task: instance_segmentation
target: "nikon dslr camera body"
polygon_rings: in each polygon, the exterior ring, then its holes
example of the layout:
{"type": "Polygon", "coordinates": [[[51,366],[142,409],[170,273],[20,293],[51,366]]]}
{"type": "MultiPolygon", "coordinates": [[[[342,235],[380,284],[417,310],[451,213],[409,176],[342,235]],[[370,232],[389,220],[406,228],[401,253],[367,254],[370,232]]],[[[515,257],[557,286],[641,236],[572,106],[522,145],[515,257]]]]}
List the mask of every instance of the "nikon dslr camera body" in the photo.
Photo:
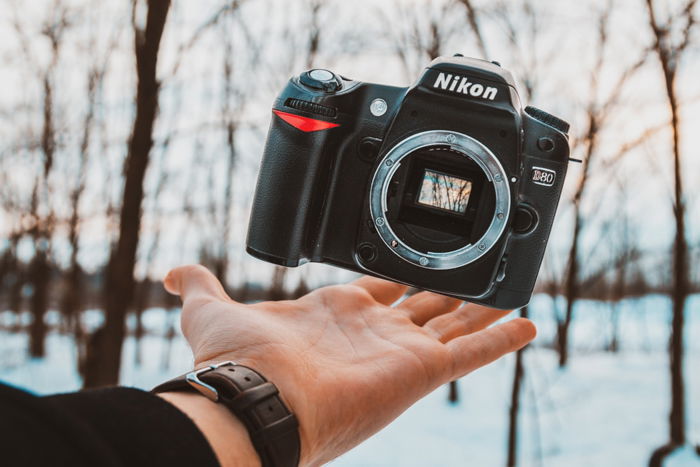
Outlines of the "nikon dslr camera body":
{"type": "Polygon", "coordinates": [[[568,123],[533,107],[522,108],[513,76],[496,63],[457,56],[433,60],[412,88],[404,88],[354,81],[322,69],[311,70],[291,79],[276,100],[252,208],[246,250],[255,257],[277,264],[291,267],[308,262],[322,262],[500,309],[520,308],[529,301],[543,257],[569,161],[568,123]]]}

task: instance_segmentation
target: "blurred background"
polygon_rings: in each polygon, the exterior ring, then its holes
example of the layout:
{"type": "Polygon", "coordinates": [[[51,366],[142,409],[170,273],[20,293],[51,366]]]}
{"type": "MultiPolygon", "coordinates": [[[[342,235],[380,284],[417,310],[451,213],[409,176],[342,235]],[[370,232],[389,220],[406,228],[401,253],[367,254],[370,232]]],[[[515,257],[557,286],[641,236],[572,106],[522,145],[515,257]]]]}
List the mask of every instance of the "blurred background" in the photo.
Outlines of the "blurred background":
{"type": "Polygon", "coordinates": [[[530,316],[540,329],[537,340],[527,348],[428,396],[384,431],[333,463],[342,466],[478,466],[700,465],[700,172],[700,8],[695,0],[353,0],[173,0],[0,0],[0,379],[42,394],[117,383],[146,388],[190,368],[193,362],[178,327],[179,302],[165,294],[159,282],[171,266],[199,262],[211,268],[238,301],[296,297],[324,284],[350,281],[354,274],[314,263],[289,270],[258,261],[244,253],[247,218],[274,98],[289,77],[312,67],[328,68],[358,80],[409,86],[433,57],[457,53],[497,61],[519,76],[523,100],[570,121],[572,154],[584,162],[571,165],[535,296],[527,308],[513,313],[530,316]]]}

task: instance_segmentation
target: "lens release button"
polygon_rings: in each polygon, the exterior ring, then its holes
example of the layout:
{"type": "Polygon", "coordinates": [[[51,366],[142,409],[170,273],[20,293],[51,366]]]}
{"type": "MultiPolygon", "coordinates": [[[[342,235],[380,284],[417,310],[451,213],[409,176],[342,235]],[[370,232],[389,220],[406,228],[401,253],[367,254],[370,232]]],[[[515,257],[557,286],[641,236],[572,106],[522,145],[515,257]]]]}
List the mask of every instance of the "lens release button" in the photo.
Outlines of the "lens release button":
{"type": "Polygon", "coordinates": [[[535,213],[531,209],[520,206],[516,211],[514,218],[513,225],[513,229],[515,233],[519,234],[523,234],[528,233],[533,230],[537,222],[537,218],[535,213]]]}

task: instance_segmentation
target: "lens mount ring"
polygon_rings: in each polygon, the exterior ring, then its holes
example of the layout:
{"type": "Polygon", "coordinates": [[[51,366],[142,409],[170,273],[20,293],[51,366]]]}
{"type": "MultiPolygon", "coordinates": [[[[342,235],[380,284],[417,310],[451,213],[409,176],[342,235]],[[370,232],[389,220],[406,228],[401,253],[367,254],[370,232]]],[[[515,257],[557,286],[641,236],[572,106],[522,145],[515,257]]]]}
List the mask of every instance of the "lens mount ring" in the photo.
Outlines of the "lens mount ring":
{"type": "Polygon", "coordinates": [[[377,232],[386,246],[405,261],[423,268],[435,270],[446,270],[458,268],[474,262],[488,252],[497,242],[505,230],[511,204],[510,189],[507,175],[500,162],[486,146],[470,136],[450,130],[431,130],[412,135],[401,141],[388,151],[381,160],[374,174],[370,189],[370,215],[377,232]],[[400,165],[402,160],[417,150],[436,145],[445,146],[473,160],[483,171],[495,189],[495,210],[490,224],[480,239],[459,249],[447,252],[421,252],[411,247],[396,235],[387,219],[387,196],[390,182],[400,165]]]}

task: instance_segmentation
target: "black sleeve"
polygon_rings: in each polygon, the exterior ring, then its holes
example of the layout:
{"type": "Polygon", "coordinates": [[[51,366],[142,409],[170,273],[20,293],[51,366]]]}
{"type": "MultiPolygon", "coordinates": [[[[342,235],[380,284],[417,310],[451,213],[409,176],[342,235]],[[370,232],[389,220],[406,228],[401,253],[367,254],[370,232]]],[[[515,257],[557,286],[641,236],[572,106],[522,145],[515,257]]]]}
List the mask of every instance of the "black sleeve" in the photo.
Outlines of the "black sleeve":
{"type": "Polygon", "coordinates": [[[176,408],[159,397],[137,389],[118,387],[43,397],[37,397],[21,390],[0,384],[0,465],[5,466],[150,466],[169,466],[206,467],[219,465],[206,439],[191,420],[176,408]]]}

